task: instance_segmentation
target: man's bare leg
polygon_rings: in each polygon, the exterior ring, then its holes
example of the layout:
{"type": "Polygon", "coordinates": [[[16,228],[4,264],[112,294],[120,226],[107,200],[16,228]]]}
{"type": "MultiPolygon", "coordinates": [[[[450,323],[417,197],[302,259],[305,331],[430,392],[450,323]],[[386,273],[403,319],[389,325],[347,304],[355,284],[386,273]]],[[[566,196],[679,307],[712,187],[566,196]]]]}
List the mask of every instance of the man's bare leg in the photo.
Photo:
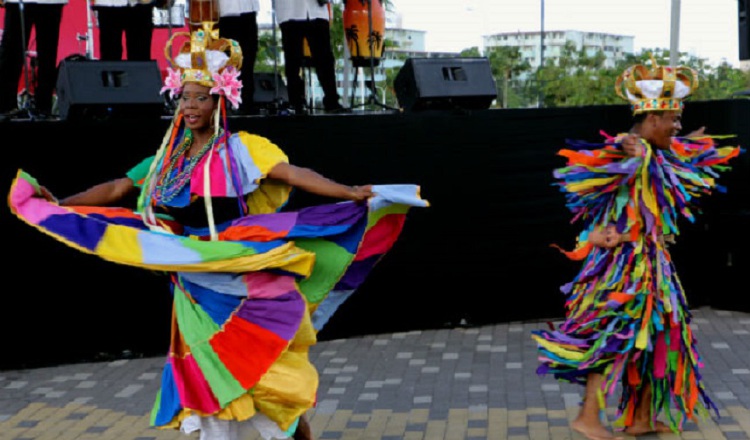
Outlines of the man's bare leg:
{"type": "Polygon", "coordinates": [[[579,413],[575,420],[571,424],[571,429],[581,434],[590,440],[612,440],[616,439],[621,440],[623,437],[616,437],[602,424],[600,416],[600,410],[597,396],[597,392],[600,388],[604,379],[602,375],[597,373],[592,373],[588,376],[583,404],[579,413]]]}
{"type": "Polygon", "coordinates": [[[624,432],[632,436],[654,433],[668,433],[672,432],[668,426],[659,421],[655,421],[653,427],[651,424],[652,415],[651,410],[652,390],[650,384],[645,384],[641,392],[641,398],[635,410],[633,424],[625,429],[624,432]]]}
{"type": "Polygon", "coordinates": [[[293,436],[293,440],[314,440],[312,435],[310,426],[307,420],[305,415],[302,415],[299,419],[298,425],[293,436]]]}

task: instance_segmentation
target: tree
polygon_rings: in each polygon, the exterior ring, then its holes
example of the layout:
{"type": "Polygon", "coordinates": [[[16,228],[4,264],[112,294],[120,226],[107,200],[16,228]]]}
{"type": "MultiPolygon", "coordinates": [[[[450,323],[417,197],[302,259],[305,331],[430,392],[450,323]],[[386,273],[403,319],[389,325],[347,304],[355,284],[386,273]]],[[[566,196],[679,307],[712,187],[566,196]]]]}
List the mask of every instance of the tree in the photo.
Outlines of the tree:
{"type": "MultiPolygon", "coordinates": [[[[390,51],[392,60],[394,59],[402,61],[398,67],[384,68],[385,74],[385,86],[387,91],[385,103],[384,104],[390,107],[398,107],[399,105],[394,85],[396,76],[397,76],[403,64],[407,59],[408,55],[402,52],[394,51],[390,51]]],[[[385,50],[392,48],[398,48],[398,45],[395,41],[385,40],[385,50]]]]}
{"type": "MultiPolygon", "coordinates": [[[[565,46],[559,59],[555,60],[548,59],[544,66],[537,71],[536,79],[545,107],[620,104],[624,102],[612,91],[612,86],[623,71],[634,64],[651,65],[653,59],[660,65],[668,65],[670,58],[669,50],[658,48],[647,48],[636,54],[627,54],[611,68],[604,67],[604,53],[588,55],[583,51],[579,51],[570,43],[565,46]]],[[[678,58],[678,64],[690,67],[696,71],[700,86],[694,91],[691,100],[726,99],[740,91],[747,90],[750,85],[750,74],[734,68],[725,62],[715,67],[708,64],[707,60],[680,52],[678,58]]]]}
{"type": "Polygon", "coordinates": [[[496,46],[490,48],[485,52],[488,59],[493,77],[497,83],[499,80],[502,84],[502,91],[501,108],[508,108],[508,101],[510,85],[510,78],[530,70],[530,63],[523,58],[519,47],[496,46]]]}
{"type": "Polygon", "coordinates": [[[474,46],[475,47],[467,48],[463,49],[459,54],[460,57],[464,58],[481,57],[481,55],[480,51],[478,47],[474,46]]]}
{"type": "Polygon", "coordinates": [[[281,71],[283,71],[283,65],[281,64],[280,49],[280,44],[274,38],[273,34],[264,32],[264,33],[259,34],[258,43],[258,50],[255,67],[255,72],[273,72],[277,68],[281,71]]]}
{"type": "Polygon", "coordinates": [[[618,98],[611,90],[619,70],[604,67],[606,57],[601,50],[589,55],[585,49],[577,49],[573,42],[568,41],[563,47],[559,58],[553,59],[547,59],[545,65],[537,71],[536,80],[545,107],[576,106],[616,103],[618,98]]]}
{"type": "Polygon", "coordinates": [[[344,34],[343,11],[343,4],[341,0],[332,3],[332,12],[331,35],[331,44],[335,59],[343,59],[345,51],[344,50],[345,39],[344,34]]]}

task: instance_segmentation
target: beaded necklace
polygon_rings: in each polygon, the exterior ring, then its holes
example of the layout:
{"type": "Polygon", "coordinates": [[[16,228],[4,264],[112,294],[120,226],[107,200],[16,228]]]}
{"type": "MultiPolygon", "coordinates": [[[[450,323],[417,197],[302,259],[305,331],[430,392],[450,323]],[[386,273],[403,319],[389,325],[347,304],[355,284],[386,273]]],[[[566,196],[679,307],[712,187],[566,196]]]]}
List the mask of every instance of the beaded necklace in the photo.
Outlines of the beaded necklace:
{"type": "Polygon", "coordinates": [[[217,138],[221,138],[224,129],[220,128],[208,141],[199,152],[188,159],[185,159],[185,153],[192,147],[193,137],[191,130],[187,130],[181,143],[170,158],[168,166],[161,174],[157,182],[155,190],[155,198],[162,203],[168,203],[179,195],[189,180],[193,170],[199,161],[212,146],[217,138]]]}

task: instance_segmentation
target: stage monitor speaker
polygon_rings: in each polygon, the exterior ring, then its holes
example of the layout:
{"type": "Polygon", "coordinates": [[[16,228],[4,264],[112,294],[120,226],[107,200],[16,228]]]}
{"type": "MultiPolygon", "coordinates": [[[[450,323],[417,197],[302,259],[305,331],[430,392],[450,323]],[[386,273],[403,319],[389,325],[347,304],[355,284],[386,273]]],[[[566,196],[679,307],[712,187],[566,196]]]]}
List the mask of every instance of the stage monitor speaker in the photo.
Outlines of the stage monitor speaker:
{"type": "Polygon", "coordinates": [[[156,61],[106,61],[83,59],[85,60],[62,60],[59,66],[56,88],[58,117],[63,120],[76,119],[94,119],[159,117],[165,113],[165,98],[160,93],[162,78],[156,61]]]}
{"type": "Polygon", "coordinates": [[[489,108],[493,100],[497,99],[497,90],[487,58],[408,58],[398,73],[394,81],[395,91],[401,108],[405,111],[448,109],[483,110],[489,108]]]}
{"type": "Polygon", "coordinates": [[[748,14],[750,11],[750,0],[738,0],[738,34],[739,60],[750,60],[750,26],[748,14]]]}
{"type": "Polygon", "coordinates": [[[289,99],[286,84],[280,74],[276,74],[269,72],[254,72],[254,84],[255,86],[253,100],[255,104],[261,106],[269,104],[275,104],[288,103],[289,99]]]}

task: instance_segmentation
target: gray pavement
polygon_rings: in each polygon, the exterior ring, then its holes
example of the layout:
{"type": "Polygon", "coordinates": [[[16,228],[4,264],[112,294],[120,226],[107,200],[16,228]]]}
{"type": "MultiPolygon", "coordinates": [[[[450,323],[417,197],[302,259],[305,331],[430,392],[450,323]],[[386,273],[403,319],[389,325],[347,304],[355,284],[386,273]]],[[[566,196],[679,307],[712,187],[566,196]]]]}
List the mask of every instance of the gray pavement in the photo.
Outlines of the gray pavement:
{"type": "MultiPolygon", "coordinates": [[[[544,321],[504,323],[479,327],[415,331],[403,333],[373,335],[321,342],[312,348],[311,357],[320,374],[318,405],[308,414],[316,439],[411,440],[477,440],[481,439],[536,440],[582,439],[567,426],[578,410],[582,390],[580,386],[558,383],[553,378],[536,376],[536,349],[529,332],[547,325],[544,321]]],[[[0,440],[104,439],[137,440],[199,438],[172,431],[158,430],[148,427],[149,413],[157,388],[163,361],[162,357],[67,365],[25,370],[0,371],[0,440]]],[[[638,439],[750,439],[750,314],[702,308],[693,310],[693,326],[705,367],[703,373],[707,390],[720,408],[720,417],[688,422],[681,435],[669,434],[643,436],[638,439]]],[[[612,421],[615,412],[611,408],[606,416],[612,421]]]]}

